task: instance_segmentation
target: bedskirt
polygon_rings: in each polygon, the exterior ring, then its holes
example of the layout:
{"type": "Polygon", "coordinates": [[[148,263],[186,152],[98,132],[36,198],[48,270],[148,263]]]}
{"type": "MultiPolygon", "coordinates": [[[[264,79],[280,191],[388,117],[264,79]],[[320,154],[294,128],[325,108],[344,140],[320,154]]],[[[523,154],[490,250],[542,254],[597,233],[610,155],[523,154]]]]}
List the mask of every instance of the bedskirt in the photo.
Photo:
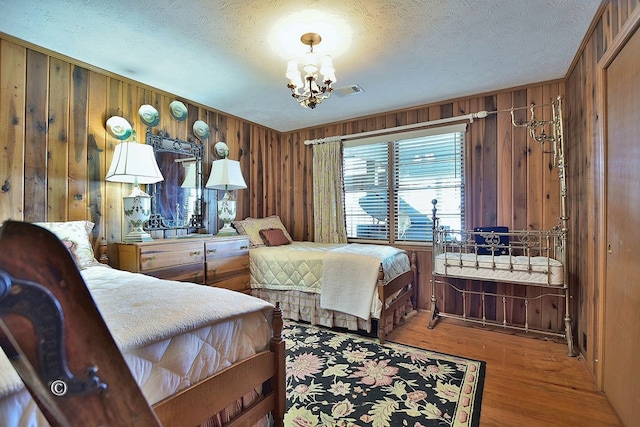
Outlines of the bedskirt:
{"type": "MultiPolygon", "coordinates": [[[[364,331],[368,333],[377,332],[379,319],[372,317],[366,320],[349,314],[335,311],[327,310],[320,307],[320,294],[293,290],[272,290],[259,288],[251,290],[251,295],[267,301],[273,304],[280,302],[283,318],[333,328],[342,328],[352,331],[364,331]]],[[[403,323],[406,315],[415,311],[410,300],[404,307],[395,311],[392,317],[388,316],[385,320],[385,332],[389,333],[396,326],[403,323]]]]}

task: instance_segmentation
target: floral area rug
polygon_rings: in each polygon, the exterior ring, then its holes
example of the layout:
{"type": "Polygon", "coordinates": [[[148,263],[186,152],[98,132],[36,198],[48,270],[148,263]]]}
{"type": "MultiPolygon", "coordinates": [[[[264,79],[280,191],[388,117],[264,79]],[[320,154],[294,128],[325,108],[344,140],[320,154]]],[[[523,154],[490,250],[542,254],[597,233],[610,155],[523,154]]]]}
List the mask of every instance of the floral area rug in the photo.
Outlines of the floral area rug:
{"type": "Polygon", "coordinates": [[[438,426],[478,426],[486,362],[477,361],[388,342],[381,346],[376,339],[361,337],[353,334],[337,332],[286,320],[283,332],[286,342],[287,411],[285,417],[285,426],[362,426],[385,427],[408,426],[415,427],[438,426]]]}

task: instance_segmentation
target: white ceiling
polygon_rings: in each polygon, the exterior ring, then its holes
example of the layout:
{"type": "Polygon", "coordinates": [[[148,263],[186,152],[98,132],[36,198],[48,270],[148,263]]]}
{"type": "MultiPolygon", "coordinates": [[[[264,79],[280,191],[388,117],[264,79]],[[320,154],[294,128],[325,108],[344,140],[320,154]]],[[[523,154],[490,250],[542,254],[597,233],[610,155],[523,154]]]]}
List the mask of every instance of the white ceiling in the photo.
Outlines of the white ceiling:
{"type": "Polygon", "coordinates": [[[89,64],[177,95],[181,100],[192,101],[279,131],[293,130],[388,111],[564,77],[599,6],[601,0],[385,0],[141,0],[0,0],[0,32],[7,34],[89,64]],[[293,55],[303,55],[307,48],[298,39],[307,31],[317,31],[324,38],[314,51],[332,55],[338,81],[335,88],[359,84],[365,93],[344,97],[333,96],[315,109],[304,109],[292,100],[284,75],[287,62],[293,55]]]}

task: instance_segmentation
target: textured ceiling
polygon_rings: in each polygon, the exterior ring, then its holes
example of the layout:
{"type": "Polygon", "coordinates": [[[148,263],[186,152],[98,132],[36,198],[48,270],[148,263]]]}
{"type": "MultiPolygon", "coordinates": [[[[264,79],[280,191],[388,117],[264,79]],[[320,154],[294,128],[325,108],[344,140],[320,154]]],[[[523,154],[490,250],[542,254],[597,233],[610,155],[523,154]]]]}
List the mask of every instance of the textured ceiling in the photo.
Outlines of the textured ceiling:
{"type": "Polygon", "coordinates": [[[474,94],[564,77],[599,6],[600,0],[389,0],[217,0],[0,0],[0,32],[7,34],[81,61],[177,95],[181,99],[198,103],[280,131],[297,129],[474,94]],[[315,52],[332,54],[337,77],[336,88],[358,84],[365,92],[347,97],[333,96],[314,110],[302,108],[292,100],[284,75],[288,58],[305,54],[306,48],[299,40],[301,33],[318,31],[324,39],[315,52]]]}

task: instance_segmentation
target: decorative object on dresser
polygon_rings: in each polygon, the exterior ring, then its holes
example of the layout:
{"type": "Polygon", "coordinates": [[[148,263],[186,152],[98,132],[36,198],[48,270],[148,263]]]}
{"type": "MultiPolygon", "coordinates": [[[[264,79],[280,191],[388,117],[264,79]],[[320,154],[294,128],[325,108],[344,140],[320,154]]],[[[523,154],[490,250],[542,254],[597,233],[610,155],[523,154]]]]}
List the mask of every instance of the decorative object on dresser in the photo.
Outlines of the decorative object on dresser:
{"type": "Polygon", "coordinates": [[[134,132],[133,141],[123,142],[116,146],[111,165],[104,179],[111,182],[134,183],[134,188],[130,195],[123,198],[124,215],[129,224],[130,231],[124,238],[124,242],[137,242],[152,241],[151,237],[143,228],[144,223],[149,220],[151,212],[151,196],[140,189],[139,184],[153,184],[164,180],[155,158],[153,148],[145,144],[136,143],[134,132]]]}
{"type": "Polygon", "coordinates": [[[225,191],[224,197],[217,202],[217,211],[219,219],[223,221],[224,225],[222,229],[219,230],[218,235],[223,236],[232,235],[236,235],[237,231],[232,227],[231,223],[235,220],[236,214],[236,201],[234,196],[230,191],[234,190],[248,188],[242,174],[239,162],[228,159],[228,148],[225,143],[220,142],[215,145],[215,152],[222,158],[213,162],[210,175],[205,187],[207,188],[225,191]]]}
{"type": "Polygon", "coordinates": [[[245,236],[216,236],[197,234],[193,234],[186,238],[164,239],[149,242],[128,244],[124,243],[117,244],[118,260],[118,269],[145,274],[164,279],[185,281],[230,289],[248,294],[250,290],[249,257],[249,239],[245,236]]]}

